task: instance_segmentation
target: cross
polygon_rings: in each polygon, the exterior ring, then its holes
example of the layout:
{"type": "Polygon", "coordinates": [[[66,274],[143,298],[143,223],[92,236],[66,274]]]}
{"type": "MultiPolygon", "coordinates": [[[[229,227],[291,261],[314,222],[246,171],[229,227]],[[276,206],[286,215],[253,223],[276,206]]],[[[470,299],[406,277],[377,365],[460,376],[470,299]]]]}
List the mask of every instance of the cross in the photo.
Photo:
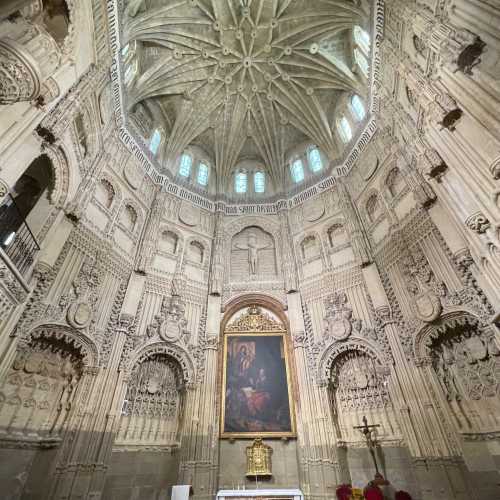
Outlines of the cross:
{"type": "Polygon", "coordinates": [[[367,446],[369,450],[373,460],[376,472],[375,477],[382,477],[379,471],[375,453],[375,447],[376,443],[372,436],[372,431],[376,428],[381,426],[377,424],[368,425],[366,416],[362,416],[363,426],[354,426],[353,428],[361,431],[364,435],[366,439],[367,446]]]}

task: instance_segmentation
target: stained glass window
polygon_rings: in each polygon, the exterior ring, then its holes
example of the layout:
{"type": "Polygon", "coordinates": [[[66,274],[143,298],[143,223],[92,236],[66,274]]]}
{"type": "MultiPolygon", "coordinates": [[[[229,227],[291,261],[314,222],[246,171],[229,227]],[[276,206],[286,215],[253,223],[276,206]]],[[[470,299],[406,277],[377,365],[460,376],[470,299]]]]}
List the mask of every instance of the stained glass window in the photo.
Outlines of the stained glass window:
{"type": "Polygon", "coordinates": [[[341,138],[344,143],[347,143],[351,141],[352,137],[352,130],[350,125],[346,117],[342,117],[338,124],[338,130],[341,138]]]}
{"type": "Polygon", "coordinates": [[[265,190],[265,175],[264,173],[259,171],[254,174],[254,191],[257,193],[263,193],[265,190]]]}
{"type": "Polygon", "coordinates": [[[355,118],[359,121],[363,120],[366,114],[365,106],[364,106],[363,102],[359,96],[357,95],[353,95],[351,99],[351,109],[355,118]]]}
{"type": "Polygon", "coordinates": [[[188,178],[190,175],[192,163],[192,157],[187,154],[182,154],[181,159],[178,173],[181,176],[188,178]]]}
{"type": "Polygon", "coordinates": [[[201,162],[198,168],[198,172],[197,181],[200,185],[205,186],[208,184],[209,170],[208,166],[205,163],[201,162]]]}
{"type": "Polygon", "coordinates": [[[355,43],[361,48],[361,50],[367,54],[369,53],[370,45],[370,37],[367,32],[360,27],[359,26],[355,26],[353,31],[355,43]]]}
{"type": "Polygon", "coordinates": [[[308,156],[310,168],[315,173],[320,171],[323,167],[321,156],[319,151],[317,148],[313,148],[309,150],[308,156]]]}
{"type": "Polygon", "coordinates": [[[354,48],[354,55],[356,63],[359,67],[365,76],[366,77],[368,76],[369,68],[368,62],[366,58],[360,50],[356,48],[355,50],[354,48]]]}
{"type": "Polygon", "coordinates": [[[124,75],[124,80],[126,84],[130,83],[131,81],[134,77],[137,71],[137,62],[133,63],[132,63],[127,66],[124,75]]]}
{"type": "Polygon", "coordinates": [[[246,193],[247,189],[247,174],[244,172],[238,172],[235,176],[235,189],[236,193],[246,193]]]}
{"type": "Polygon", "coordinates": [[[296,183],[300,182],[304,180],[304,172],[302,160],[298,159],[292,163],[291,168],[291,173],[293,181],[296,183]]]}
{"type": "Polygon", "coordinates": [[[150,150],[153,155],[156,155],[158,149],[161,142],[161,132],[157,129],[156,128],[151,137],[149,147],[150,150]]]}

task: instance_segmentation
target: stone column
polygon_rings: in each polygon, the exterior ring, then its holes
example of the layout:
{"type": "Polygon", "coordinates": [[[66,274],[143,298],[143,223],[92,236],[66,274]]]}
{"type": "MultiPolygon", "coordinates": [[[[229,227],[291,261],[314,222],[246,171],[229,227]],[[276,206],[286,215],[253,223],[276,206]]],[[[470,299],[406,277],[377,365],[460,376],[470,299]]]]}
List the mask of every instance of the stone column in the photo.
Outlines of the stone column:
{"type": "Polygon", "coordinates": [[[198,375],[198,382],[188,387],[186,396],[185,419],[182,432],[179,480],[181,484],[189,484],[193,486],[195,500],[212,500],[215,496],[218,484],[218,452],[219,416],[216,411],[219,406],[217,387],[218,377],[217,363],[218,358],[221,300],[219,296],[209,295],[207,305],[207,321],[205,338],[199,340],[200,347],[199,353],[204,359],[204,366],[203,373],[198,375]]]}
{"type": "Polygon", "coordinates": [[[307,345],[309,341],[302,313],[302,304],[300,294],[296,292],[287,296],[291,335],[293,344],[293,355],[295,363],[297,384],[295,398],[295,406],[298,441],[300,472],[300,482],[301,488],[307,498],[334,498],[336,485],[349,481],[349,476],[345,462],[340,458],[337,446],[337,438],[331,414],[327,382],[318,383],[317,379],[308,364],[307,345]]]}
{"type": "MultiPolygon", "coordinates": [[[[379,321],[385,333],[394,361],[391,371],[391,386],[395,401],[393,401],[409,451],[414,459],[415,469],[423,484],[438,480],[442,483],[442,489],[448,496],[442,497],[450,500],[454,498],[467,499],[466,489],[454,487],[448,475],[456,475],[457,484],[465,484],[460,450],[455,433],[450,430],[450,421],[442,407],[436,393],[429,390],[429,379],[434,379],[433,373],[424,373],[407,358],[400,340],[400,334],[376,265],[372,264],[363,269],[365,282],[379,321]],[[431,465],[438,463],[438,467],[429,467],[429,461],[431,465]]],[[[424,500],[434,499],[437,490],[430,488],[428,496],[423,488],[424,500]]]]}
{"type": "Polygon", "coordinates": [[[50,498],[56,499],[77,498],[101,498],[103,488],[120,415],[120,409],[126,389],[123,372],[119,370],[122,359],[124,347],[131,323],[131,318],[124,315],[124,321],[118,321],[106,369],[100,368],[92,371],[93,382],[88,384],[85,396],[81,400],[81,409],[70,424],[70,430],[62,445],[57,458],[57,467],[52,485],[50,498]]]}

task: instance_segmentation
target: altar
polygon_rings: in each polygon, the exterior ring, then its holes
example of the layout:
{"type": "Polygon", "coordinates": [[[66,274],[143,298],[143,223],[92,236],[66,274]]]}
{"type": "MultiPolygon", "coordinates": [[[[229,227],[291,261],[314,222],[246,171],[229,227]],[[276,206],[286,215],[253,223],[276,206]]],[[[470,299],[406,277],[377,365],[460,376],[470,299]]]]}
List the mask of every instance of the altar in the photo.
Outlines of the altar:
{"type": "Polygon", "coordinates": [[[260,500],[304,500],[302,492],[297,489],[259,489],[253,490],[249,489],[245,490],[220,490],[217,494],[217,500],[224,500],[228,499],[233,500],[245,500],[249,499],[260,500]]]}

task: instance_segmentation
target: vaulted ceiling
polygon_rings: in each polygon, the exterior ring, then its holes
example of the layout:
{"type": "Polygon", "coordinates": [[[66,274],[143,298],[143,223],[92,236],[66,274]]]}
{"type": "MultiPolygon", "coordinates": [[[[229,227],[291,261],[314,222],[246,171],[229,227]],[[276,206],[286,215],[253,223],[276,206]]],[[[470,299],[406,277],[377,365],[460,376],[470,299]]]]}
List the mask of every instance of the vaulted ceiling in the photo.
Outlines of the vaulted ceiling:
{"type": "Polygon", "coordinates": [[[218,189],[223,191],[225,179],[241,159],[251,158],[262,162],[275,186],[279,189],[285,186],[285,163],[288,152],[302,142],[311,142],[319,146],[331,160],[341,155],[332,128],[336,100],[345,91],[363,93],[359,77],[351,72],[352,63],[350,42],[352,26],[363,22],[363,13],[353,0],[131,0],[124,9],[122,30],[125,43],[134,40],[139,42],[140,66],[139,75],[129,89],[127,99],[129,109],[144,101],[156,103],[162,110],[166,138],[161,156],[168,169],[189,144],[201,145],[211,157],[217,171],[218,189]]]}

